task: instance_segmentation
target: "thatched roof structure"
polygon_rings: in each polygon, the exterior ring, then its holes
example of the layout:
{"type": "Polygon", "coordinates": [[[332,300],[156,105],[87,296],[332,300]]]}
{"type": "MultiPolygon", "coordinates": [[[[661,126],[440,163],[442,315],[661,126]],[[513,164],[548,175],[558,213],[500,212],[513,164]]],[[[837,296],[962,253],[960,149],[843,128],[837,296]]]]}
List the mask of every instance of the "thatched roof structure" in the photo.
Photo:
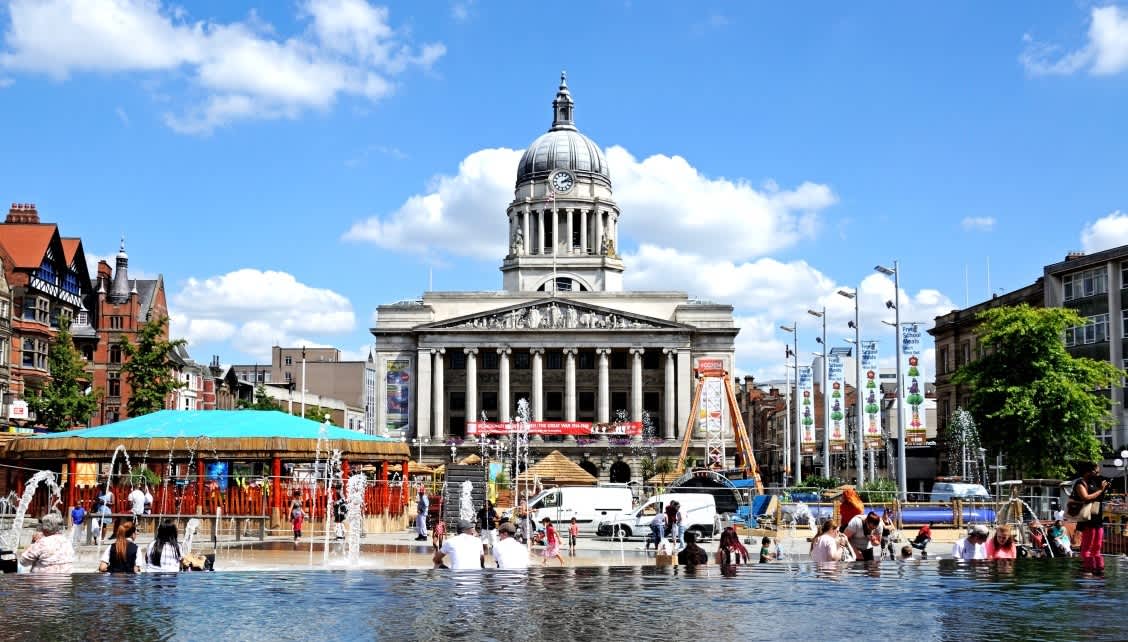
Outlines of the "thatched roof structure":
{"type": "Polygon", "coordinates": [[[656,474],[646,480],[648,484],[660,486],[667,486],[680,477],[684,473],[679,473],[676,471],[671,471],[669,472],[656,474]]]}
{"type": "Polygon", "coordinates": [[[406,461],[411,454],[408,445],[398,440],[360,433],[275,411],[186,411],[166,410],[99,427],[51,434],[30,435],[8,442],[5,457],[15,460],[55,460],[71,458],[105,460],[121,444],[130,453],[147,453],[150,459],[167,459],[171,450],[173,458],[186,458],[190,452],[212,459],[263,459],[278,456],[284,459],[307,459],[339,449],[343,458],[364,461],[406,461]]]}
{"type": "Polygon", "coordinates": [[[594,485],[598,484],[598,479],[570,460],[558,450],[554,450],[547,456],[518,475],[516,481],[521,482],[538,480],[544,486],[559,485],[594,485]]]}
{"type": "Polygon", "coordinates": [[[458,463],[461,465],[474,465],[481,464],[482,460],[480,456],[475,453],[473,453],[461,459],[458,463]]]}

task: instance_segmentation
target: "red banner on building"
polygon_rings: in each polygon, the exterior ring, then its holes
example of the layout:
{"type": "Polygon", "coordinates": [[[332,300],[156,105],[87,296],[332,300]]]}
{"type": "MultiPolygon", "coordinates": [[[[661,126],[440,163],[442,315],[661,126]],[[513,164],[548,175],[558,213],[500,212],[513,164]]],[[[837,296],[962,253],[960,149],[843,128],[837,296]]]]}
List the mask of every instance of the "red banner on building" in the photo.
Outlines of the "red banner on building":
{"type": "MultiPolygon", "coordinates": [[[[626,422],[599,424],[583,422],[544,421],[542,422],[528,422],[528,430],[529,434],[548,435],[574,435],[579,436],[596,435],[619,436],[636,436],[642,434],[642,422],[626,422]]],[[[521,425],[517,422],[492,422],[472,421],[466,423],[466,434],[468,438],[479,435],[500,435],[517,434],[521,432],[521,425]]]]}

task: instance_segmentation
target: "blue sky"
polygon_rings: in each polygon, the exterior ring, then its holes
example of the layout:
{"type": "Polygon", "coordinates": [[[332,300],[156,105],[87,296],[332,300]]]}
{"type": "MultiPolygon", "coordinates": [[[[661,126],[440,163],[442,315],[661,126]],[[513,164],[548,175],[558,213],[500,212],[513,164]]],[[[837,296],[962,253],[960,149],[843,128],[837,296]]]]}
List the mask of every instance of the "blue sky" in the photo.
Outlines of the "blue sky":
{"type": "Polygon", "coordinates": [[[363,352],[376,305],[421,295],[431,277],[437,290],[498,290],[505,239],[504,217],[520,151],[548,127],[559,71],[567,68],[579,128],[607,151],[622,216],[622,243],[630,289],[678,289],[734,305],[743,328],[737,351],[740,369],[765,378],[783,376],[781,323],[799,319],[805,349],[812,351],[816,320],[805,309],[828,305],[833,346],[854,309],[836,290],[861,286],[864,334],[889,342],[883,303],[893,286],[872,271],[873,264],[901,260],[904,318],[926,320],[966,301],[978,302],[992,290],[1020,288],[1070,251],[1128,244],[1123,151],[1128,145],[1128,9],[1089,3],[946,3],[936,6],[835,7],[824,4],[577,2],[567,4],[482,2],[369,4],[361,0],[306,0],[272,3],[10,0],[0,11],[0,106],[6,153],[0,155],[0,202],[37,202],[42,218],[83,239],[88,255],[113,255],[124,232],[134,272],[166,277],[175,333],[189,337],[193,356],[231,363],[266,357],[271,343],[336,345],[355,357],[363,352]]]}

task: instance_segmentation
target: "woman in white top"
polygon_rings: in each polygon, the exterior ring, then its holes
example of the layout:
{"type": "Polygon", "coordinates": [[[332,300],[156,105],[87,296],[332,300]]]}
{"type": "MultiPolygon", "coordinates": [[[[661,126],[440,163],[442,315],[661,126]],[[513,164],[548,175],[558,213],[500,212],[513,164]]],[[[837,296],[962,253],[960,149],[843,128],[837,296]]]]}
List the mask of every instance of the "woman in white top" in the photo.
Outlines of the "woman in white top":
{"type": "Polygon", "coordinates": [[[166,521],[158,527],[156,538],[148,547],[145,557],[145,572],[178,572],[180,569],[182,557],[178,541],[178,530],[175,524],[166,521]]]}
{"type": "Polygon", "coordinates": [[[816,563],[840,562],[843,557],[843,548],[847,545],[844,536],[839,533],[838,524],[835,520],[831,519],[823,523],[818,537],[812,541],[810,553],[812,561],[816,563]]]}

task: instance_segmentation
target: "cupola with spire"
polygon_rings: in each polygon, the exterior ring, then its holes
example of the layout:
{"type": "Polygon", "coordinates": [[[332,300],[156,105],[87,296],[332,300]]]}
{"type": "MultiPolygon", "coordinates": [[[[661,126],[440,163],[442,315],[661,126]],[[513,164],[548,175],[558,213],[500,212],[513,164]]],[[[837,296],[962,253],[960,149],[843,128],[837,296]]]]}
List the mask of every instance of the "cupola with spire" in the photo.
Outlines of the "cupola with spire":
{"type": "Polygon", "coordinates": [[[119,251],[117,255],[112,287],[109,296],[110,301],[114,303],[123,303],[129,300],[131,292],[128,276],[128,256],[125,250],[124,234],[121,238],[119,251]]]}

